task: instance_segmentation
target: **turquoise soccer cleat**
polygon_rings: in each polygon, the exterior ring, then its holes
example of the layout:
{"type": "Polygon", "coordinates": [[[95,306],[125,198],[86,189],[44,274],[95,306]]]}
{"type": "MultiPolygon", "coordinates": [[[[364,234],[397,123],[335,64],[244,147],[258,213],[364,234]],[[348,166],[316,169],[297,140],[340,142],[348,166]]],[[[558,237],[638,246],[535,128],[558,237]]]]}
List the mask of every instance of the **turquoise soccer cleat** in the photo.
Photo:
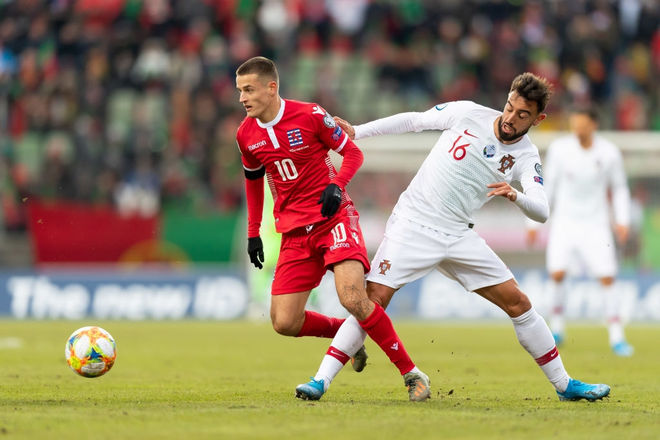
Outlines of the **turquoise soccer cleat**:
{"type": "Polygon", "coordinates": [[[624,340],[613,345],[612,349],[615,355],[622,357],[631,357],[634,353],[634,347],[624,340]]]}
{"type": "Polygon", "coordinates": [[[584,383],[574,379],[569,379],[568,388],[563,392],[556,391],[560,401],[577,401],[583,399],[585,399],[592,402],[603,398],[609,395],[610,391],[610,387],[605,384],[592,384],[584,383]]]}
{"type": "Polygon", "coordinates": [[[323,379],[317,381],[312,377],[310,377],[311,381],[305,384],[301,384],[296,387],[296,392],[295,396],[303,400],[318,400],[322,397],[325,392],[323,379]]]}

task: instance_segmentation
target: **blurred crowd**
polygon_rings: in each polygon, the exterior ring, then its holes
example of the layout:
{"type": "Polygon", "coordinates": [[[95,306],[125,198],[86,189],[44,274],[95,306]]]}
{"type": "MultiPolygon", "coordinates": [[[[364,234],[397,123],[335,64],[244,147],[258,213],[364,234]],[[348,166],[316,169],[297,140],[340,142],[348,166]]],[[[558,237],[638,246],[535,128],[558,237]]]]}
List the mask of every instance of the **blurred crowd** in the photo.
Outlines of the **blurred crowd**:
{"type": "Polygon", "coordinates": [[[169,208],[236,212],[243,200],[243,174],[234,134],[244,115],[235,87],[235,69],[251,56],[264,55],[277,62],[281,78],[282,97],[318,102],[332,113],[357,123],[405,110],[424,110],[439,102],[467,98],[499,109],[513,77],[526,70],[546,76],[557,88],[545,129],[560,129],[567,104],[591,102],[600,107],[603,129],[660,130],[660,2],[653,0],[471,0],[12,0],[0,0],[0,190],[5,227],[19,229],[25,226],[24,200],[34,198],[113,204],[122,212],[148,215],[169,208]]]}

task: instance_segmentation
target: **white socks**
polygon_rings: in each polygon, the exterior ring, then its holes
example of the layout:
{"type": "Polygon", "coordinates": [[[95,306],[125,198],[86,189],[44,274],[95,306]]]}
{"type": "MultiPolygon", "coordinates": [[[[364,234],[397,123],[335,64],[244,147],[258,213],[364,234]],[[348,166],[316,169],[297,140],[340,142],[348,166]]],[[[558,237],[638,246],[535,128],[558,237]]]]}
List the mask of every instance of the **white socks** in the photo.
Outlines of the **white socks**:
{"type": "Polygon", "coordinates": [[[623,328],[619,315],[620,305],[620,292],[615,289],[615,284],[607,286],[601,286],[604,295],[605,303],[606,320],[608,329],[609,339],[610,346],[616,345],[616,344],[625,340],[623,328]]]}
{"type": "Polygon", "coordinates": [[[551,278],[549,281],[549,294],[552,306],[550,324],[550,328],[553,334],[563,335],[565,331],[565,326],[563,313],[566,297],[566,284],[564,281],[560,282],[556,282],[551,278]]]}
{"type": "Polygon", "coordinates": [[[563,363],[555,345],[554,339],[547,325],[541,316],[533,308],[518,317],[511,318],[518,339],[523,348],[532,356],[548,379],[558,391],[563,392],[566,390],[570,377],[564,368],[563,363]]]}
{"type": "MultiPolygon", "coordinates": [[[[350,359],[363,345],[367,335],[354,316],[350,316],[341,326],[331,343],[329,351],[338,350],[344,354],[350,359]]],[[[323,379],[326,392],[330,384],[345,364],[336,357],[326,353],[323,359],[317,373],[313,379],[318,380],[323,379]]]]}

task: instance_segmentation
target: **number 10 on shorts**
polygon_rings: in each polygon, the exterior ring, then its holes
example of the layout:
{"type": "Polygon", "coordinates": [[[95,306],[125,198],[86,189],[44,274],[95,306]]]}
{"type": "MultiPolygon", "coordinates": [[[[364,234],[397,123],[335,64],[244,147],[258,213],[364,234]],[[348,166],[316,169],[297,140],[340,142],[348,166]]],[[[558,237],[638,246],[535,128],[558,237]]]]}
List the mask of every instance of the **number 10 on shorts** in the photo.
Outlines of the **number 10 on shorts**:
{"type": "Polygon", "coordinates": [[[343,223],[339,223],[331,230],[333,237],[335,246],[339,243],[345,242],[347,238],[345,227],[343,223]]]}

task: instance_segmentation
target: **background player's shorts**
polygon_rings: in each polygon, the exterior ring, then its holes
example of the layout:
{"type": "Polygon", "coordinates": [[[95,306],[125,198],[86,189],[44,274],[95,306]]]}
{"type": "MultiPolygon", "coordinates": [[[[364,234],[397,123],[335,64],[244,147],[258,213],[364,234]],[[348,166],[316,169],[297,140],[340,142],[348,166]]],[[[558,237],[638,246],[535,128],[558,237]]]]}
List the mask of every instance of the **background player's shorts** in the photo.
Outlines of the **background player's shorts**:
{"type": "Polygon", "coordinates": [[[612,232],[608,225],[596,225],[592,224],[582,226],[578,224],[570,225],[553,225],[549,234],[546,252],[546,261],[547,269],[549,273],[564,271],[572,275],[580,275],[585,269],[589,275],[597,278],[612,277],[616,275],[618,267],[616,256],[616,248],[612,232]]]}
{"type": "Polygon", "coordinates": [[[369,270],[369,262],[363,236],[358,222],[359,218],[358,212],[352,209],[353,215],[349,215],[346,209],[341,209],[333,218],[288,232],[282,235],[280,251],[271,291],[273,295],[302,292],[312,289],[318,286],[327,270],[332,268],[333,263],[351,259],[360,261],[365,269],[366,274],[369,270]]]}
{"type": "Polygon", "coordinates": [[[372,268],[367,280],[397,289],[408,283],[420,278],[435,269],[461,284],[468,292],[484,287],[496,285],[512,279],[513,275],[503,262],[477,233],[472,230],[461,236],[450,235],[419,224],[396,215],[392,214],[387,223],[385,237],[372,261],[372,268]]]}

